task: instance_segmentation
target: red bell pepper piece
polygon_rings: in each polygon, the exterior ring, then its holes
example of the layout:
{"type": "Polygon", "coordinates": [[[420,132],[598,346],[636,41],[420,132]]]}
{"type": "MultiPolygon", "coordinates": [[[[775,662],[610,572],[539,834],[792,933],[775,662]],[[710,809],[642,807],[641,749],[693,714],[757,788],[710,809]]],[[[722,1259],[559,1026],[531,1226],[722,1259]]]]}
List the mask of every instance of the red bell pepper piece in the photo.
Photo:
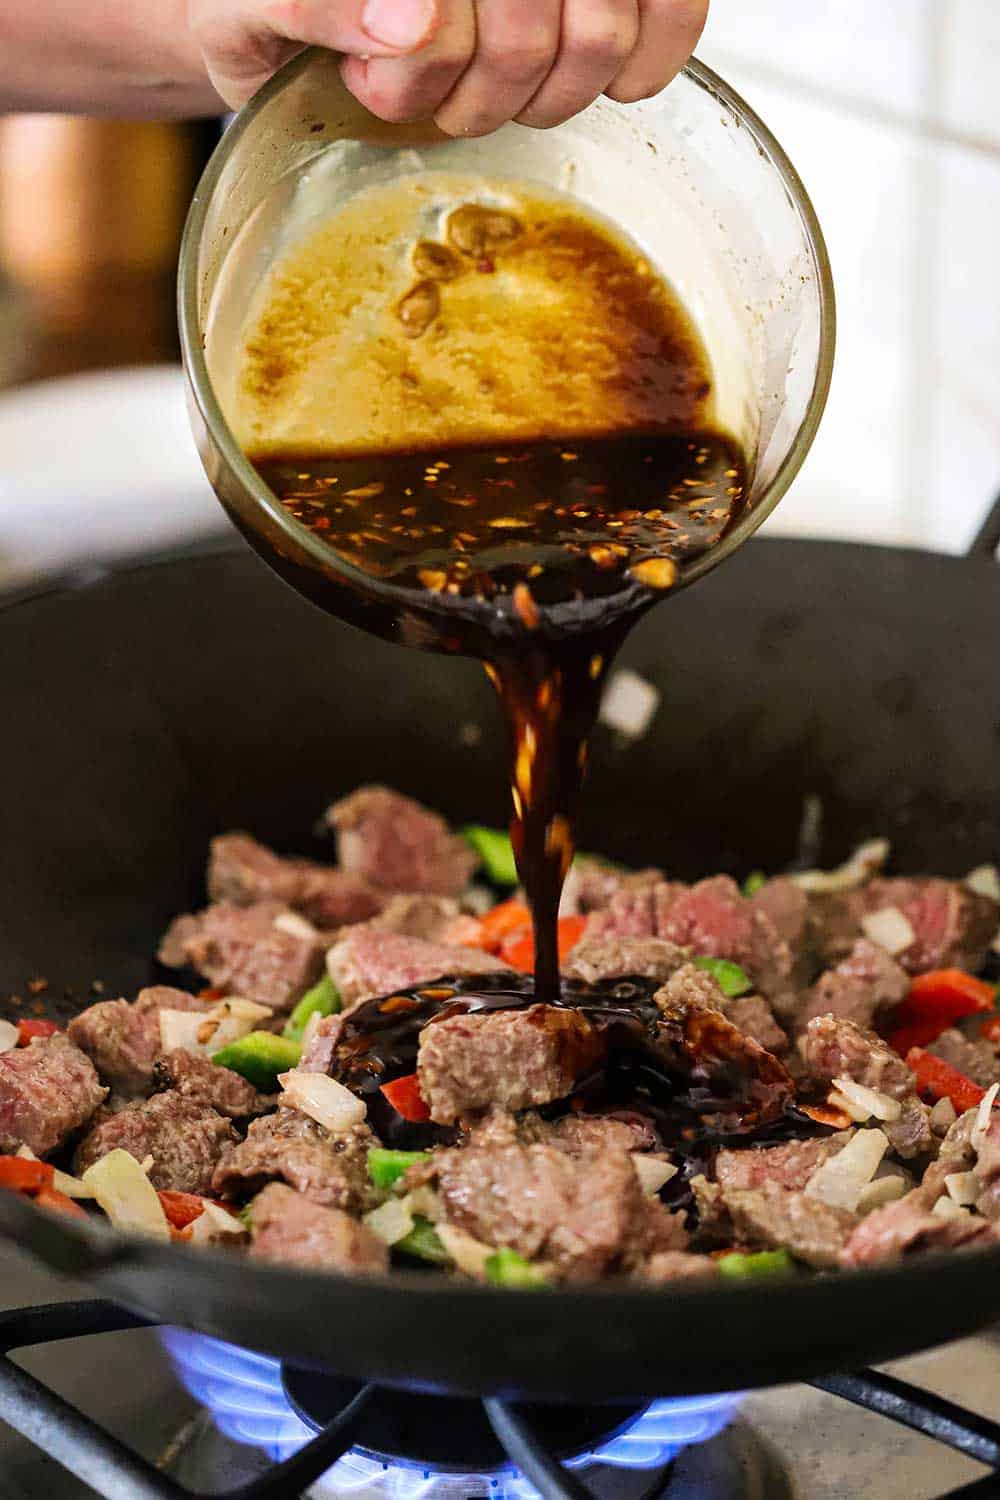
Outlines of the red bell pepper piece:
{"type": "Polygon", "coordinates": [[[0,1157],[0,1187],[23,1193],[35,1193],[43,1188],[51,1185],[54,1175],[54,1168],[49,1163],[10,1155],[0,1157]]]}
{"type": "MultiPolygon", "coordinates": [[[[516,936],[504,942],[500,950],[500,957],[513,968],[524,973],[533,973],[535,958],[533,931],[516,936]]],[[[570,916],[559,919],[557,929],[557,941],[559,961],[563,962],[582,936],[587,921],[584,916],[570,916]]]]}
{"type": "Polygon", "coordinates": [[[18,1045],[22,1047],[28,1046],[33,1039],[40,1038],[48,1038],[60,1032],[60,1027],[51,1021],[40,1019],[29,1019],[25,1018],[19,1020],[17,1024],[18,1034],[18,1045]]]}
{"type": "Polygon", "coordinates": [[[39,1189],[34,1196],[34,1201],[37,1205],[60,1213],[68,1216],[86,1219],[88,1216],[83,1208],[75,1201],[53,1187],[46,1185],[39,1189]]]}
{"type": "Polygon", "coordinates": [[[913,1047],[908,1052],[905,1059],[907,1066],[915,1073],[918,1092],[922,1095],[928,1095],[935,1100],[949,1098],[959,1115],[978,1105],[986,1092],[965,1075],[948,1063],[919,1047],[913,1047]]]}
{"type": "Polygon", "coordinates": [[[157,1193],[169,1224],[180,1231],[200,1217],[204,1210],[205,1199],[199,1195],[171,1190],[162,1190],[157,1193]]]}
{"type": "Polygon", "coordinates": [[[489,952],[497,953],[503,941],[516,933],[519,934],[531,928],[531,915],[529,909],[522,901],[513,898],[493,908],[481,918],[481,945],[489,952]]]}
{"type": "Polygon", "coordinates": [[[904,1057],[912,1046],[925,1047],[961,1018],[993,1009],[996,999],[995,986],[957,969],[943,969],[925,973],[915,978],[905,999],[893,1014],[892,1029],[885,1039],[904,1057]]]}
{"type": "Polygon", "coordinates": [[[935,1021],[923,1019],[912,1021],[904,1025],[896,1027],[884,1037],[888,1044],[904,1058],[913,1047],[925,1048],[935,1041],[947,1027],[935,1021]]]}
{"type": "Polygon", "coordinates": [[[421,1093],[417,1074],[413,1073],[399,1078],[381,1086],[381,1092],[393,1107],[403,1118],[412,1123],[426,1122],[431,1118],[429,1109],[421,1093]]]}

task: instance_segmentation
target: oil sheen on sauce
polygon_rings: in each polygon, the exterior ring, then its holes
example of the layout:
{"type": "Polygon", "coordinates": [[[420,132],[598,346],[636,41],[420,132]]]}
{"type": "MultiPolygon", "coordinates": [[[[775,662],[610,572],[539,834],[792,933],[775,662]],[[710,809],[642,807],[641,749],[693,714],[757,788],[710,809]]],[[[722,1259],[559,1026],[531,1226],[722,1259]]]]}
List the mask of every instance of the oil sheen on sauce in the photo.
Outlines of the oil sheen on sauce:
{"type": "MultiPolygon", "coordinates": [[[[506,717],[511,741],[511,838],[535,925],[535,995],[554,1002],[560,995],[556,929],[560,889],[574,854],[574,828],[593,726],[607,669],[631,623],[676,583],[686,563],[715,545],[744,508],[747,463],[738,444],[714,426],[711,372],[697,333],[675,294],[629,241],[573,202],[520,186],[428,177],[361,194],[276,267],[242,353],[243,442],[263,478],[287,510],[359,577],[412,643],[481,657],[506,717]]],[[[338,589],[331,584],[328,607],[338,611],[338,589]]]]}

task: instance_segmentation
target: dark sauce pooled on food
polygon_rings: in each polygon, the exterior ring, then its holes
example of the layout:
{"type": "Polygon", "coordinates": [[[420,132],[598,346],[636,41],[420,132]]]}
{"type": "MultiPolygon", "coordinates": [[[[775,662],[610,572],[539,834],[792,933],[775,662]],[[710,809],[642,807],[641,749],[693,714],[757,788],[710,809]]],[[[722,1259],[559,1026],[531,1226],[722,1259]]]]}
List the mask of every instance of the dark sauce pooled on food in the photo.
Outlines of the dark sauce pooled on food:
{"type": "MultiPolygon", "coordinates": [[[[519,191],[516,212],[466,201],[440,217],[435,236],[415,239],[409,250],[409,283],[395,299],[377,293],[392,277],[380,264],[353,301],[343,285],[347,262],[313,294],[301,266],[291,268],[248,349],[247,383],[263,410],[301,380],[302,348],[322,338],[331,305],[344,308],[339,326],[349,345],[359,306],[372,307],[373,332],[350,366],[385,384],[361,411],[353,385],[343,391],[356,425],[369,418],[377,446],[353,441],[339,451],[273,441],[252,456],[262,477],[291,515],[371,585],[374,604],[412,645],[481,656],[499,697],[511,738],[512,842],[535,924],[536,996],[557,1003],[560,994],[556,934],[559,895],[574,852],[574,828],[591,732],[608,666],[632,622],[679,579],[686,564],[714,546],[742,513],[748,481],[740,447],[713,426],[711,373],[697,334],[679,301],[636,248],[568,203],[519,191]],[[377,445],[378,424],[391,421],[398,440],[377,445]]],[[[328,607],[339,612],[345,584],[331,575],[328,607]]],[[[347,254],[342,243],[329,238],[329,255],[347,254]]]]}

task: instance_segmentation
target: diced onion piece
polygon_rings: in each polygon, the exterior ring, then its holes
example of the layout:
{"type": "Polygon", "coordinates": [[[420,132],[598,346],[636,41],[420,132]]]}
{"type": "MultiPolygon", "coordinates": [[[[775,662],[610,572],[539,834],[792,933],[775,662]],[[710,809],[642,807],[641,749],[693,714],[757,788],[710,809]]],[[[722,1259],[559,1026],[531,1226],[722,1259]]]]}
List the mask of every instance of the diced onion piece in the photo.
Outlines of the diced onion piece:
{"type": "Polygon", "coordinates": [[[486,1262],[495,1252],[494,1248],[484,1244],[464,1231],[446,1223],[439,1223],[436,1227],[437,1234],[445,1248],[454,1261],[459,1270],[470,1276],[480,1279],[485,1279],[486,1273],[485,1268],[486,1262]]]}
{"type": "Polygon", "coordinates": [[[269,1019],[273,1014],[272,1008],[234,996],[221,1002],[203,1018],[203,1025],[198,1034],[199,1042],[206,1051],[217,1052],[259,1028],[261,1022],[269,1019]]]}
{"type": "Polygon", "coordinates": [[[0,1020],[0,1054],[12,1050],[17,1047],[19,1039],[18,1028],[6,1020],[0,1020]]]}
{"type": "Polygon", "coordinates": [[[948,1174],[944,1179],[944,1185],[948,1195],[956,1204],[967,1206],[975,1203],[980,1191],[980,1184],[974,1173],[970,1171],[948,1174]]]}
{"type": "Polygon", "coordinates": [[[942,1195],[935,1203],[932,1208],[932,1212],[942,1217],[949,1218],[966,1218],[971,1217],[967,1208],[961,1206],[947,1195],[942,1195]]]}
{"type": "Polygon", "coordinates": [[[853,888],[862,884],[884,866],[889,856],[890,844],[886,839],[875,839],[866,842],[856,848],[845,863],[830,871],[813,870],[792,874],[789,878],[805,891],[818,894],[833,893],[853,888]]]}
{"type": "Polygon", "coordinates": [[[871,1110],[856,1103],[835,1088],[831,1088],[826,1101],[830,1108],[840,1111],[855,1123],[866,1123],[871,1117],[871,1110]]]}
{"type": "Polygon", "coordinates": [[[201,1214],[192,1221],[190,1228],[190,1242],[203,1245],[214,1243],[227,1238],[245,1237],[248,1233],[247,1228],[238,1217],[212,1202],[206,1200],[201,1214]]]}
{"type": "Polygon", "coordinates": [[[673,1177],[677,1174],[678,1168],[671,1163],[660,1159],[633,1152],[631,1158],[644,1193],[654,1195],[673,1177]]]}
{"type": "Polygon", "coordinates": [[[933,1131],[937,1134],[944,1135],[957,1118],[957,1112],[951,1099],[946,1096],[940,1099],[931,1107],[929,1115],[929,1122],[933,1131]]]}
{"type": "Polygon", "coordinates": [[[284,1100],[309,1116],[334,1134],[341,1133],[364,1121],[366,1114],[366,1104],[338,1081],[323,1074],[294,1070],[280,1075],[278,1080],[284,1092],[284,1100]]]}
{"type": "Polygon", "coordinates": [[[198,1032],[205,1018],[205,1013],[163,1009],[159,1013],[159,1024],[161,1048],[165,1053],[180,1049],[195,1052],[202,1050],[198,1042],[198,1032]]]}
{"type": "Polygon", "coordinates": [[[974,1147],[978,1150],[980,1144],[985,1137],[990,1125],[991,1115],[997,1095],[1000,1090],[1000,1084],[994,1083],[987,1091],[979,1104],[975,1121],[971,1134],[971,1140],[974,1147]]]}
{"type": "Polygon", "coordinates": [[[304,1056],[314,1039],[319,1029],[320,1024],[324,1017],[320,1010],[314,1010],[310,1015],[302,1032],[301,1041],[302,1055],[304,1056]]]}
{"type": "Polygon", "coordinates": [[[890,1122],[897,1120],[901,1114],[901,1103],[885,1094],[867,1087],[848,1077],[839,1077],[833,1081],[839,1096],[837,1102],[855,1119],[861,1121],[873,1117],[881,1121],[890,1122]]]}
{"type": "Polygon", "coordinates": [[[412,1214],[426,1219],[436,1225],[442,1217],[442,1206],[438,1194],[428,1185],[424,1184],[413,1190],[406,1196],[406,1200],[412,1214]]]}
{"type": "Polygon", "coordinates": [[[385,1244],[390,1246],[405,1238],[413,1228],[414,1220],[405,1199],[391,1198],[380,1206],[364,1215],[363,1221],[385,1244]]]}
{"type": "Polygon", "coordinates": [[[888,1176],[880,1178],[876,1178],[862,1189],[857,1202],[857,1213],[864,1215],[891,1202],[896,1201],[904,1195],[907,1187],[905,1179],[901,1176],[888,1176]]]}
{"type": "Polygon", "coordinates": [[[661,693],[651,682],[630,669],[620,669],[612,675],[602,699],[599,714],[600,721],[630,739],[639,739],[646,733],[659,706],[661,693]]]}
{"type": "Polygon", "coordinates": [[[95,1163],[83,1175],[83,1181],[115,1227],[126,1232],[133,1232],[164,1241],[170,1241],[170,1228],[157,1194],[139,1163],[125,1150],[117,1148],[95,1163]]]}
{"type": "Polygon", "coordinates": [[[880,1129],[858,1130],[850,1141],[835,1155],[822,1164],[813,1174],[805,1188],[805,1193],[830,1205],[854,1211],[857,1207],[861,1192],[874,1176],[889,1145],[888,1139],[880,1129]]]}
{"type": "Polygon", "coordinates": [[[273,920],[274,927],[293,936],[308,940],[316,939],[318,935],[317,930],[310,922],[298,913],[290,911],[279,913],[273,920]]]}
{"type": "Polygon", "coordinates": [[[977,894],[988,897],[1000,904],[1000,874],[995,864],[984,864],[971,871],[965,878],[964,883],[967,888],[977,894]]]}
{"type": "Polygon", "coordinates": [[[916,941],[916,934],[911,924],[902,911],[895,907],[887,907],[863,916],[860,924],[868,939],[884,948],[890,955],[895,956],[905,951],[916,941]]]}

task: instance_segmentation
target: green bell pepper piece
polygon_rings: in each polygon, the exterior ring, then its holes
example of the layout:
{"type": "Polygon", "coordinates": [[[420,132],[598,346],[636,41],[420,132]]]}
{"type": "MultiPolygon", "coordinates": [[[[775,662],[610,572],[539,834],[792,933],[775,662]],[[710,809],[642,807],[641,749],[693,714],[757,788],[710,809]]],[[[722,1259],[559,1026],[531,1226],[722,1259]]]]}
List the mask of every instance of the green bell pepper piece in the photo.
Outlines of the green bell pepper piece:
{"type": "Polygon", "coordinates": [[[732,1252],[718,1258],[717,1265],[721,1275],[734,1279],[745,1279],[793,1273],[796,1269],[795,1263],[788,1250],[783,1248],[776,1250],[751,1253],[732,1252]]]}
{"type": "Polygon", "coordinates": [[[278,1075],[295,1067],[300,1059],[302,1050],[300,1042],[267,1032],[252,1032],[212,1054],[212,1061],[239,1073],[264,1094],[274,1092],[277,1087],[278,1075]]]}
{"type": "Polygon", "coordinates": [[[694,958],[693,962],[696,967],[710,973],[726,997],[735,998],[747,993],[753,988],[752,980],[740,966],[729,960],[702,956],[694,958]]]}
{"type": "Polygon", "coordinates": [[[451,1264],[452,1260],[441,1241],[432,1223],[422,1216],[415,1216],[412,1228],[405,1237],[395,1243],[392,1248],[420,1260],[434,1264],[445,1265],[451,1264]]]}
{"type": "Polygon", "coordinates": [[[337,1012],[341,1009],[341,1000],[335,984],[329,975],[325,975],[320,981],[303,995],[292,1011],[282,1033],[284,1038],[300,1042],[307,1024],[312,1015],[316,1013],[325,1017],[337,1012]]]}
{"type": "Polygon", "coordinates": [[[373,1184],[379,1189],[390,1189],[412,1165],[431,1159],[428,1152],[397,1150],[372,1146],[367,1152],[368,1175],[373,1184]]]}
{"type": "Polygon", "coordinates": [[[756,870],[749,873],[742,884],[742,895],[747,898],[751,897],[767,883],[767,877],[763,871],[756,870]]]}
{"type": "Polygon", "coordinates": [[[518,885],[518,875],[511,841],[506,831],[472,823],[461,830],[463,836],[479,856],[488,877],[497,884],[512,887],[518,885]]]}
{"type": "Polygon", "coordinates": [[[548,1280],[538,1268],[531,1264],[515,1251],[509,1248],[500,1248],[485,1260],[485,1272],[488,1281],[495,1285],[525,1289],[536,1289],[549,1285],[548,1280]]]}

